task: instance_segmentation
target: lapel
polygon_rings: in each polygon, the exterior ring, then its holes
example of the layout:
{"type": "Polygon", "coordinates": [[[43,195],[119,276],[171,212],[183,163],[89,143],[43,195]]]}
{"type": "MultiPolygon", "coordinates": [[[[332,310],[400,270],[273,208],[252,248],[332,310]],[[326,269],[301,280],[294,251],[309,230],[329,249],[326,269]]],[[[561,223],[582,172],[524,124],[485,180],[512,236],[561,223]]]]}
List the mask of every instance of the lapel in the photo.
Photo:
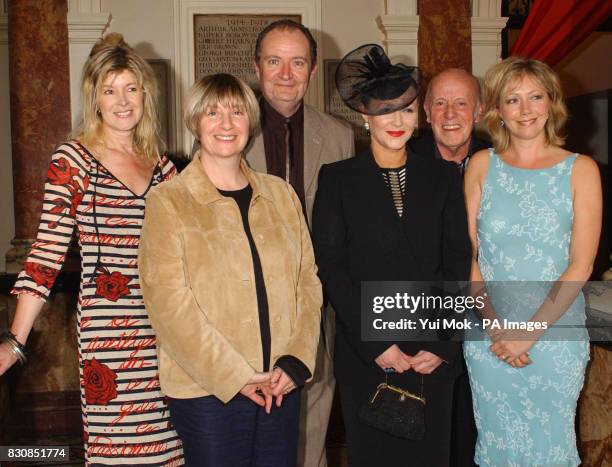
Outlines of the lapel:
{"type": "Polygon", "coordinates": [[[363,182],[363,187],[371,187],[371,205],[374,210],[383,213],[384,218],[392,220],[394,228],[400,228],[400,224],[401,220],[398,216],[394,206],[392,196],[384,181],[379,168],[371,152],[361,154],[365,180],[363,182]]]}
{"type": "Polygon", "coordinates": [[[416,232],[428,227],[423,225],[423,216],[421,212],[424,201],[430,199],[429,193],[431,185],[424,173],[417,157],[409,153],[406,168],[406,187],[403,199],[403,215],[401,219],[401,228],[408,241],[412,255],[415,261],[415,265],[420,274],[420,277],[425,277],[419,259],[419,255],[418,242],[416,232]]]}
{"type": "Polygon", "coordinates": [[[322,134],[324,130],[321,120],[314,109],[307,105],[304,105],[304,185],[305,195],[308,196],[315,193],[310,193],[316,178],[320,166],[324,139],[322,134]]]}
{"type": "Polygon", "coordinates": [[[183,184],[196,200],[201,204],[205,205],[219,201],[223,199],[223,197],[209,179],[202,166],[198,151],[192,160],[184,170],[179,174],[179,178],[183,184]]]}
{"type": "Polygon", "coordinates": [[[418,200],[423,200],[425,193],[425,187],[422,186],[423,178],[418,166],[414,158],[409,156],[406,166],[406,183],[405,192],[403,198],[404,214],[402,217],[402,226],[405,230],[407,235],[413,230],[419,226],[415,219],[419,217],[419,212],[421,204],[418,200]]]}
{"type": "MultiPolygon", "coordinates": [[[[184,170],[179,174],[179,178],[187,189],[198,202],[205,205],[226,199],[213,184],[203,168],[199,155],[196,154],[194,158],[184,170]]],[[[240,169],[245,175],[253,191],[252,199],[255,200],[261,196],[266,198],[272,201],[272,196],[267,187],[261,180],[261,176],[252,170],[243,158],[240,162],[240,169]]]]}

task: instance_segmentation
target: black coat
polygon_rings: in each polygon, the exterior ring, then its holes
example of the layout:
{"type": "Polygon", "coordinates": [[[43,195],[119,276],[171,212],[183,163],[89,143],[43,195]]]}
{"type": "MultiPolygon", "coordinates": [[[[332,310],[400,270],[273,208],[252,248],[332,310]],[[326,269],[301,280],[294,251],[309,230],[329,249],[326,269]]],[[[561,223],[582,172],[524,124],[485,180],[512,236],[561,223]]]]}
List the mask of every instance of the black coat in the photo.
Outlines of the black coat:
{"type": "MultiPolygon", "coordinates": [[[[473,461],[476,439],[476,430],[473,413],[471,391],[467,375],[467,370],[463,362],[459,360],[458,364],[461,375],[457,379],[455,386],[453,417],[453,436],[452,459],[451,466],[462,467],[474,465],[473,461]]],[[[410,139],[408,143],[408,151],[425,157],[441,159],[432,130],[428,128],[419,137],[410,139]]],[[[469,162],[469,158],[478,151],[492,147],[491,141],[479,138],[474,131],[465,161],[469,162]]],[[[465,163],[460,171],[464,174],[465,163]]]]}
{"type": "MultiPolygon", "coordinates": [[[[457,373],[455,366],[460,344],[451,342],[365,342],[361,340],[360,299],[360,281],[385,281],[468,280],[471,262],[471,245],[468,237],[465,205],[460,175],[454,166],[446,161],[413,155],[408,158],[406,169],[406,191],[404,199],[404,216],[400,219],[394,207],[391,194],[371,153],[365,152],[353,158],[322,166],[319,176],[319,184],[313,211],[313,238],[319,273],[327,297],[336,311],[335,371],[340,387],[344,411],[353,412],[345,416],[349,441],[349,465],[357,465],[351,458],[351,442],[360,444],[374,434],[355,426],[358,405],[367,399],[384,377],[374,359],[395,343],[407,354],[414,355],[420,350],[430,351],[446,361],[431,375],[425,376],[425,395],[428,400],[442,400],[436,407],[436,417],[443,426],[443,432],[450,426],[450,403],[453,380],[457,373]]],[[[409,370],[390,382],[414,390],[421,377],[409,370]]],[[[444,439],[443,433],[437,433],[436,438],[438,443],[444,439]]],[[[428,432],[438,431],[432,425],[428,432]]],[[[365,459],[361,465],[368,465],[365,459]]]]}

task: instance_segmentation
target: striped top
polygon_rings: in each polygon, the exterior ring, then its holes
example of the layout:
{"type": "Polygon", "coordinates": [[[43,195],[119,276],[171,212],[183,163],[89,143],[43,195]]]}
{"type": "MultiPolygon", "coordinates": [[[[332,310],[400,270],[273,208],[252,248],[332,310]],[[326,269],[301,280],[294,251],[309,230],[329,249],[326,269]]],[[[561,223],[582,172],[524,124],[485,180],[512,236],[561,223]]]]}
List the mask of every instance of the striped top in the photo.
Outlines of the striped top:
{"type": "Polygon", "coordinates": [[[137,261],[140,234],[144,217],[145,198],[151,188],[177,174],[174,165],[164,156],[156,166],[148,187],[143,194],[133,193],[82,145],[74,140],[60,146],[53,155],[47,175],[41,219],[37,237],[12,292],[16,294],[27,293],[46,299],[61,268],[75,227],[82,260],[81,280],[77,314],[77,332],[86,465],[179,465],[183,462],[180,441],[171,426],[165,399],[159,388],[155,337],[146,313],[140,288],[137,261]]]}

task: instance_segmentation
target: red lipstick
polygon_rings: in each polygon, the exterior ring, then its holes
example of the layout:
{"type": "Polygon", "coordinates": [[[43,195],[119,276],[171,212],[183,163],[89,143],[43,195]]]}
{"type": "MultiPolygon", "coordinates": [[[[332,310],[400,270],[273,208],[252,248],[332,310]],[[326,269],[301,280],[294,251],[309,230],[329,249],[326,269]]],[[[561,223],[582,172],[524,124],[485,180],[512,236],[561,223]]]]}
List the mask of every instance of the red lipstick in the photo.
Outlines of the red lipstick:
{"type": "Polygon", "coordinates": [[[405,131],[387,131],[388,134],[393,137],[400,137],[404,135],[405,133],[405,131]]]}

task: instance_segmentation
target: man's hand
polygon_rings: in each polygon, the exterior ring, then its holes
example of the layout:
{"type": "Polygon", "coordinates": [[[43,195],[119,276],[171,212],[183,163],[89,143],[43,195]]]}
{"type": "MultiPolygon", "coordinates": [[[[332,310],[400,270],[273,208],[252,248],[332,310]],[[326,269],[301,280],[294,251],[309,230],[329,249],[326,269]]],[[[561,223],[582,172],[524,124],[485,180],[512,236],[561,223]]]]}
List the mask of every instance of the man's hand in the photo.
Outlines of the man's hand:
{"type": "Polygon", "coordinates": [[[401,350],[395,343],[386,350],[375,359],[375,363],[383,370],[390,368],[392,368],[398,373],[403,373],[411,368],[411,357],[403,352],[401,350]]]}

